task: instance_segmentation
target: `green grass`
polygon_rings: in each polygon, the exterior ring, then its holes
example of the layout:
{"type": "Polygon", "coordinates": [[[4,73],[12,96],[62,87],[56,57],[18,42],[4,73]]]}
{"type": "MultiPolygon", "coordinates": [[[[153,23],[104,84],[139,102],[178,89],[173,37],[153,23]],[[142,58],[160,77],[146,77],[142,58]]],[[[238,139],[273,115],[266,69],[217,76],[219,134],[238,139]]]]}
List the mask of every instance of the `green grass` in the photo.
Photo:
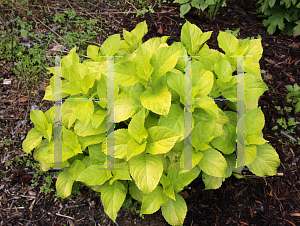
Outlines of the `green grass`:
{"type": "MultiPolygon", "coordinates": [[[[72,10],[67,10],[62,13],[49,13],[45,7],[46,16],[41,22],[28,8],[25,1],[17,7],[23,7],[27,15],[23,16],[24,12],[19,12],[19,15],[9,19],[7,15],[1,14],[2,21],[8,21],[8,25],[0,25],[0,60],[11,72],[21,78],[37,80],[41,77],[48,75],[46,68],[54,65],[54,58],[45,56],[47,52],[50,55],[65,55],[71,48],[75,46],[79,47],[79,55],[83,55],[84,51],[89,44],[94,43],[97,38],[101,33],[101,29],[97,25],[101,23],[98,19],[86,18],[77,15],[76,11],[72,10]],[[59,45],[62,46],[60,52],[49,52],[49,49],[59,45]],[[40,32],[42,27],[42,32],[40,32]]],[[[4,1],[4,8],[16,10],[16,6],[10,1],[4,1]]]]}

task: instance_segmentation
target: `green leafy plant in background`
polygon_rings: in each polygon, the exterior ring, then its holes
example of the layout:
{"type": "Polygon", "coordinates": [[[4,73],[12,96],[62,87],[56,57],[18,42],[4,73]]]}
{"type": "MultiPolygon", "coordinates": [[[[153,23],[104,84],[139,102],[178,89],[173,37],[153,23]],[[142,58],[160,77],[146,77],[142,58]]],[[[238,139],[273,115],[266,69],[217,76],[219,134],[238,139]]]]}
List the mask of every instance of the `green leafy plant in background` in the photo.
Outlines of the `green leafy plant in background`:
{"type": "Polygon", "coordinates": [[[226,6],[226,0],[175,0],[174,3],[178,3],[182,4],[180,8],[180,17],[184,17],[184,15],[190,11],[191,7],[194,7],[200,10],[206,14],[207,18],[211,21],[213,20],[216,15],[218,11],[221,6],[223,7],[226,6]]]}
{"type": "Polygon", "coordinates": [[[295,109],[295,113],[300,112],[300,86],[298,86],[295,82],[294,87],[290,85],[287,85],[286,87],[288,91],[291,91],[287,94],[286,98],[288,99],[288,102],[292,102],[292,104],[295,104],[296,103],[295,109]],[[291,97],[293,97],[293,100],[291,100],[291,97]]]}
{"type": "Polygon", "coordinates": [[[268,28],[267,30],[269,34],[273,34],[276,31],[277,27],[281,30],[283,34],[292,35],[296,36],[300,35],[300,0],[261,0],[256,4],[259,4],[258,12],[263,14],[268,18],[263,21],[263,25],[268,28]]]}
{"type": "Polygon", "coordinates": [[[228,28],[224,31],[226,32],[233,35],[233,36],[238,37],[238,36],[240,29],[240,28],[235,29],[237,30],[231,30],[228,28]]]}
{"type": "MultiPolygon", "coordinates": [[[[87,55],[90,59],[80,62],[74,47],[61,61],[62,95],[65,100],[62,106],[62,166],[71,169],[60,172],[56,184],[57,194],[64,199],[71,194],[74,182],[79,181],[85,184],[93,190],[100,193],[105,211],[114,222],[127,195],[142,203],[140,215],[151,214],[160,209],[167,222],[172,225],[182,225],[187,212],[187,206],[182,196],[177,194],[200,175],[205,183],[205,189],[218,189],[224,180],[232,175],[238,176],[242,171],[235,169],[236,163],[236,126],[240,123],[245,123],[245,165],[257,176],[275,175],[280,162],[278,155],[271,145],[263,138],[262,130],[265,122],[263,113],[258,105],[258,98],[268,89],[261,77],[259,61],[263,52],[260,39],[240,40],[226,32],[219,32],[218,39],[219,46],[225,53],[209,48],[205,42],[210,38],[212,31],[203,33],[197,26],[187,22],[183,25],[181,33],[181,42],[174,42],[171,46],[166,43],[168,36],[153,38],[143,43],[142,39],[149,30],[145,21],[140,23],[130,32],[123,30],[123,41],[118,33],[106,39],[101,48],[91,45],[87,49],[87,55]],[[122,56],[114,58],[114,94],[115,116],[114,147],[115,169],[107,169],[107,138],[106,132],[107,112],[107,64],[105,56],[122,56]],[[191,91],[192,133],[189,138],[192,145],[192,167],[198,170],[184,169],[184,138],[188,138],[184,130],[185,105],[185,59],[191,55],[192,72],[191,91]],[[254,57],[246,57],[244,62],[245,78],[245,122],[243,118],[237,122],[237,104],[236,99],[237,85],[237,62],[231,55],[250,55],[254,57]],[[233,100],[224,102],[233,110],[223,111],[214,99],[222,97],[233,100]],[[75,98],[84,98],[86,101],[76,101],[75,98]],[[104,101],[91,101],[94,97],[104,101]]],[[[54,166],[54,106],[46,112],[32,110],[29,117],[35,126],[28,134],[23,143],[23,150],[28,153],[35,149],[33,155],[43,170],[54,166]]],[[[44,100],[54,100],[54,75],[46,90],[44,100]]],[[[54,68],[48,69],[54,74],[54,68]]]]}

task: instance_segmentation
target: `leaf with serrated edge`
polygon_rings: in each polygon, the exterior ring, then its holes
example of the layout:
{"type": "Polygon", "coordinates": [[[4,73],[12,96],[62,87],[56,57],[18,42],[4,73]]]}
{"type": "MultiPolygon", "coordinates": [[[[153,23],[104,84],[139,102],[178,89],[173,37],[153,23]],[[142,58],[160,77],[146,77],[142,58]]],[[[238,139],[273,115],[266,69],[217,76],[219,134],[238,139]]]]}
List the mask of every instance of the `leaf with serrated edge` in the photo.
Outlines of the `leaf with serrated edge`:
{"type": "Polygon", "coordinates": [[[167,222],[172,225],[182,225],[186,216],[187,210],[187,206],[184,199],[180,195],[176,194],[175,195],[175,202],[174,200],[169,198],[168,202],[162,205],[161,210],[164,217],[167,222]]]}
{"type": "Polygon", "coordinates": [[[140,202],[142,202],[143,198],[143,192],[140,190],[139,189],[134,181],[129,181],[129,192],[131,196],[131,197],[140,202]]]}
{"type": "Polygon", "coordinates": [[[174,188],[175,192],[178,192],[184,189],[184,187],[190,184],[193,180],[197,178],[200,172],[200,170],[191,170],[185,173],[179,175],[180,171],[174,168],[169,171],[167,176],[174,188]]]}
{"type": "Polygon", "coordinates": [[[136,73],[136,67],[134,62],[132,61],[127,61],[117,64],[115,64],[115,71],[114,78],[117,83],[123,86],[130,86],[142,81],[142,80],[136,73]]]}
{"type": "Polygon", "coordinates": [[[239,46],[239,43],[237,38],[231,34],[230,34],[226,32],[222,32],[220,31],[218,36],[217,39],[220,47],[228,56],[231,53],[235,52],[239,46]]]}
{"type": "Polygon", "coordinates": [[[205,185],[205,190],[212,189],[219,189],[217,188],[221,187],[223,181],[225,181],[225,178],[223,177],[214,177],[209,175],[204,172],[202,172],[202,179],[205,185]]]}
{"type": "Polygon", "coordinates": [[[250,145],[246,145],[245,148],[245,164],[247,165],[254,161],[255,157],[257,153],[257,149],[256,145],[252,145],[254,144],[250,145]]]}
{"type": "Polygon", "coordinates": [[[152,127],[147,130],[148,134],[146,150],[147,153],[154,154],[161,154],[166,153],[171,150],[175,143],[179,137],[177,134],[170,129],[166,127],[160,126],[156,126],[152,127]]]}
{"type": "Polygon", "coordinates": [[[104,185],[101,191],[101,198],[106,214],[115,222],[117,215],[117,214],[123,203],[125,199],[127,191],[126,187],[120,182],[119,181],[115,181],[112,185],[108,184],[104,185]]]}
{"type": "Polygon", "coordinates": [[[69,129],[73,124],[76,120],[76,117],[74,113],[73,112],[73,106],[75,101],[65,101],[62,106],[62,124],[69,129]]]}
{"type": "Polygon", "coordinates": [[[73,187],[74,180],[69,176],[68,171],[62,171],[59,175],[56,182],[56,189],[59,196],[60,197],[63,199],[67,197],[71,194],[72,190],[72,185],[73,187]]]}
{"type": "Polygon", "coordinates": [[[78,145],[78,139],[76,134],[70,130],[66,129],[67,128],[63,127],[63,140],[64,144],[73,149],[77,147],[78,145]]]}
{"type": "MultiPolygon", "coordinates": [[[[263,129],[265,122],[264,114],[263,113],[260,107],[258,108],[256,108],[245,113],[245,132],[247,136],[256,135],[263,129]]],[[[243,123],[243,118],[237,123],[243,123]]]]}
{"type": "Polygon", "coordinates": [[[128,126],[128,132],[132,138],[133,137],[138,143],[141,143],[145,137],[146,139],[148,135],[148,134],[144,126],[145,118],[145,111],[143,108],[142,110],[135,114],[130,122],[128,126]]]}
{"type": "Polygon", "coordinates": [[[85,183],[90,186],[95,185],[101,185],[103,184],[112,177],[111,172],[111,170],[107,170],[101,165],[93,165],[87,168],[78,176],[77,181],[80,181],[85,183]],[[102,169],[102,170],[100,169],[101,167],[102,169]]]}
{"type": "Polygon", "coordinates": [[[160,206],[168,200],[168,198],[164,195],[163,190],[164,189],[160,186],[157,186],[153,191],[148,194],[144,194],[143,196],[143,200],[141,208],[141,214],[151,214],[159,210],[160,206]]]}
{"type": "Polygon", "coordinates": [[[180,97],[180,100],[183,104],[184,100],[185,93],[184,90],[184,74],[180,73],[168,72],[166,74],[167,83],[172,89],[178,93],[180,97]]]}
{"type": "Polygon", "coordinates": [[[225,177],[225,171],[227,167],[227,163],[225,159],[221,153],[216,150],[212,148],[208,149],[203,151],[203,156],[199,164],[198,164],[202,171],[204,171],[206,174],[217,177],[225,177]]]}
{"type": "Polygon", "coordinates": [[[94,107],[93,102],[94,101],[88,100],[84,101],[75,101],[73,107],[73,112],[76,117],[81,121],[85,123],[90,120],[91,117],[94,111],[94,107]]]}
{"type": "Polygon", "coordinates": [[[137,50],[137,54],[135,59],[136,65],[137,75],[141,78],[148,80],[152,73],[154,69],[152,65],[150,64],[151,54],[144,46],[145,45],[141,45],[139,49],[137,50]]]}
{"type": "Polygon", "coordinates": [[[119,49],[120,45],[120,34],[114,34],[107,38],[103,43],[100,49],[100,51],[101,55],[110,56],[112,56],[116,54],[119,49]]]}
{"type": "Polygon", "coordinates": [[[214,70],[220,80],[225,83],[230,81],[232,77],[232,69],[230,64],[227,60],[222,57],[221,56],[217,62],[216,62],[214,66],[214,70]]]}
{"type": "Polygon", "coordinates": [[[88,147],[90,160],[93,165],[103,165],[106,161],[106,153],[105,155],[102,151],[102,145],[100,144],[93,144],[95,145],[91,145],[88,147]]]}
{"type": "MultiPolygon", "coordinates": [[[[192,151],[192,168],[194,168],[201,160],[203,156],[203,153],[201,151],[197,152],[196,153],[193,149],[192,151]]],[[[184,151],[183,151],[181,156],[180,157],[180,168],[184,169],[185,168],[184,159],[184,151]]],[[[179,174],[185,173],[189,171],[190,170],[180,170],[180,173],[179,174]]]]}
{"type": "Polygon", "coordinates": [[[154,155],[143,153],[142,154],[135,156],[131,159],[130,166],[130,172],[132,177],[135,181],[138,188],[144,192],[146,194],[147,194],[154,190],[159,182],[163,171],[163,165],[160,157],[154,155]]]}
{"type": "Polygon", "coordinates": [[[216,126],[215,119],[213,118],[206,121],[200,122],[202,123],[197,123],[194,128],[192,135],[192,144],[196,149],[197,150],[204,150],[209,147],[209,142],[214,138],[214,134],[216,129],[216,126]]]}
{"type": "Polygon", "coordinates": [[[169,113],[167,117],[161,116],[158,123],[158,126],[163,126],[168,128],[172,130],[179,135],[180,135],[180,139],[183,139],[184,135],[184,112],[182,108],[178,105],[176,104],[172,104],[170,108],[170,109],[169,113]]]}
{"type": "Polygon", "coordinates": [[[102,133],[104,134],[96,135],[95,135],[83,137],[78,136],[79,142],[81,145],[83,150],[85,150],[88,146],[101,143],[106,136],[106,134],[102,133]]]}
{"type": "Polygon", "coordinates": [[[252,144],[261,145],[267,142],[269,142],[262,137],[257,135],[252,135],[250,136],[246,136],[245,144],[248,145],[252,144]]]}
{"type": "MultiPolygon", "coordinates": [[[[214,74],[210,71],[198,68],[192,68],[192,83],[193,87],[198,87],[199,91],[198,94],[204,95],[204,96],[209,94],[210,93],[213,86],[214,80],[214,74]]],[[[193,95],[192,96],[193,99],[194,97],[197,93],[193,95]]]]}
{"type": "Polygon", "coordinates": [[[221,136],[217,137],[210,141],[213,146],[220,151],[225,154],[230,154],[236,151],[236,127],[233,126],[229,124],[225,124],[224,127],[225,133],[221,136]]]}
{"type": "Polygon", "coordinates": [[[97,128],[102,123],[105,118],[107,114],[105,110],[100,109],[100,110],[97,111],[92,114],[91,119],[92,124],[94,128],[97,128]]]}
{"type": "Polygon", "coordinates": [[[257,154],[255,157],[254,161],[247,165],[251,172],[258,176],[262,177],[267,176],[272,176],[276,175],[278,166],[280,165],[280,162],[279,157],[274,148],[270,145],[266,143],[266,144],[261,145],[257,145],[257,154]]]}
{"type": "Polygon", "coordinates": [[[151,64],[154,68],[153,72],[150,78],[152,82],[153,83],[154,83],[162,76],[173,68],[174,68],[176,64],[181,53],[181,50],[177,48],[172,46],[167,46],[169,47],[164,47],[160,48],[156,51],[154,53],[151,58],[150,62],[151,64]]]}
{"type": "Polygon", "coordinates": [[[81,172],[85,170],[85,165],[81,162],[83,161],[81,161],[77,159],[78,160],[76,160],[72,163],[71,168],[69,171],[67,171],[69,175],[73,180],[77,180],[78,176],[82,173],[81,172]]]}
{"type": "Polygon", "coordinates": [[[29,154],[29,153],[41,143],[43,135],[42,132],[35,128],[32,128],[28,133],[25,140],[24,140],[22,144],[22,148],[24,149],[25,153],[29,154]]]}
{"type": "Polygon", "coordinates": [[[141,154],[145,149],[146,147],[146,142],[145,142],[142,144],[141,145],[136,142],[132,137],[128,142],[127,147],[127,161],[134,156],[141,154]]]}
{"type": "Polygon", "coordinates": [[[154,92],[150,90],[147,90],[142,93],[140,97],[141,102],[144,107],[154,112],[154,113],[167,116],[168,115],[171,104],[171,94],[168,90],[167,86],[166,85],[162,85],[154,92]]]}
{"type": "Polygon", "coordinates": [[[124,180],[128,181],[132,180],[128,170],[127,171],[127,166],[126,168],[125,164],[115,164],[115,168],[119,169],[117,170],[112,170],[112,172],[113,176],[109,182],[110,186],[114,181],[119,180],[124,180]]]}
{"type": "Polygon", "coordinates": [[[116,96],[115,99],[115,123],[119,123],[119,122],[127,120],[128,118],[133,116],[141,105],[140,101],[135,98],[130,92],[126,91],[125,91],[116,96]]]}
{"type": "MultiPolygon", "coordinates": [[[[108,139],[115,144],[114,147],[114,157],[120,159],[124,158],[127,154],[127,148],[129,140],[131,139],[128,133],[128,129],[119,129],[115,131],[114,136],[115,137],[110,136],[109,135],[107,139],[108,139]]],[[[105,142],[102,143],[103,152],[106,154],[107,154],[107,143],[105,142]]]]}

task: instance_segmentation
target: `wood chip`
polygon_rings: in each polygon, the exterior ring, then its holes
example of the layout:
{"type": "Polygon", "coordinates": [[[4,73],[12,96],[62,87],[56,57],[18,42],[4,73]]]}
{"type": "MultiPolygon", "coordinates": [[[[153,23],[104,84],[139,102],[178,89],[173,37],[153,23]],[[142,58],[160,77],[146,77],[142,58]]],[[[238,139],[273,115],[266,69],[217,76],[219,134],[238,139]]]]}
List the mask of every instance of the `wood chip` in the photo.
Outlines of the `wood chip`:
{"type": "Polygon", "coordinates": [[[19,99],[19,103],[24,103],[28,101],[28,98],[27,97],[23,97],[19,99]]]}

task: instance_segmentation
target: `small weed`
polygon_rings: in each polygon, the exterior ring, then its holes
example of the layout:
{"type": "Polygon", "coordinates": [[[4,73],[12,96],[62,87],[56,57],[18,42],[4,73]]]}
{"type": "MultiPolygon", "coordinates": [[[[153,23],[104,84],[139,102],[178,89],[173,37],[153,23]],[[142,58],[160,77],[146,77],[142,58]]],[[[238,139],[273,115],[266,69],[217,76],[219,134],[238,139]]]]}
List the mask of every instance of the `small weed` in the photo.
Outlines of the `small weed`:
{"type": "Polygon", "coordinates": [[[286,98],[288,103],[289,102],[293,102],[291,103],[294,104],[296,103],[295,108],[295,113],[296,113],[300,112],[300,86],[298,86],[295,82],[294,87],[290,85],[287,85],[286,87],[288,91],[291,91],[287,94],[286,98]],[[293,97],[293,100],[290,98],[293,97]]]}
{"type": "Polygon", "coordinates": [[[126,196],[126,198],[122,206],[127,210],[136,211],[137,206],[138,202],[134,202],[133,204],[131,196],[126,196]]]}
{"type": "Polygon", "coordinates": [[[282,118],[277,119],[277,123],[285,129],[287,129],[286,121],[285,118],[281,117],[282,118]]]}
{"type": "Polygon", "coordinates": [[[228,29],[224,31],[226,32],[233,35],[233,36],[238,37],[238,34],[240,30],[240,28],[237,28],[234,32],[233,30],[229,30],[229,28],[226,28],[228,29]]]}
{"type": "Polygon", "coordinates": [[[288,121],[287,125],[288,124],[290,126],[294,126],[298,123],[296,123],[294,118],[289,118],[288,121]]]}
{"type": "Polygon", "coordinates": [[[53,180],[51,179],[53,179],[51,175],[49,175],[44,178],[44,179],[46,183],[47,184],[43,185],[40,189],[41,189],[41,193],[42,192],[46,195],[55,190],[51,188],[51,186],[53,182],[53,180]]]}
{"type": "Polygon", "coordinates": [[[72,193],[70,193],[74,196],[81,195],[80,189],[82,189],[83,185],[81,182],[77,181],[76,181],[73,186],[72,189],[72,193]]]}
{"type": "Polygon", "coordinates": [[[250,40],[257,39],[262,39],[262,38],[258,33],[257,37],[255,37],[251,36],[253,37],[248,37],[246,38],[250,40]]]}
{"type": "Polygon", "coordinates": [[[286,107],[285,105],[284,109],[285,111],[290,113],[292,110],[292,108],[290,107],[286,107]]]}

